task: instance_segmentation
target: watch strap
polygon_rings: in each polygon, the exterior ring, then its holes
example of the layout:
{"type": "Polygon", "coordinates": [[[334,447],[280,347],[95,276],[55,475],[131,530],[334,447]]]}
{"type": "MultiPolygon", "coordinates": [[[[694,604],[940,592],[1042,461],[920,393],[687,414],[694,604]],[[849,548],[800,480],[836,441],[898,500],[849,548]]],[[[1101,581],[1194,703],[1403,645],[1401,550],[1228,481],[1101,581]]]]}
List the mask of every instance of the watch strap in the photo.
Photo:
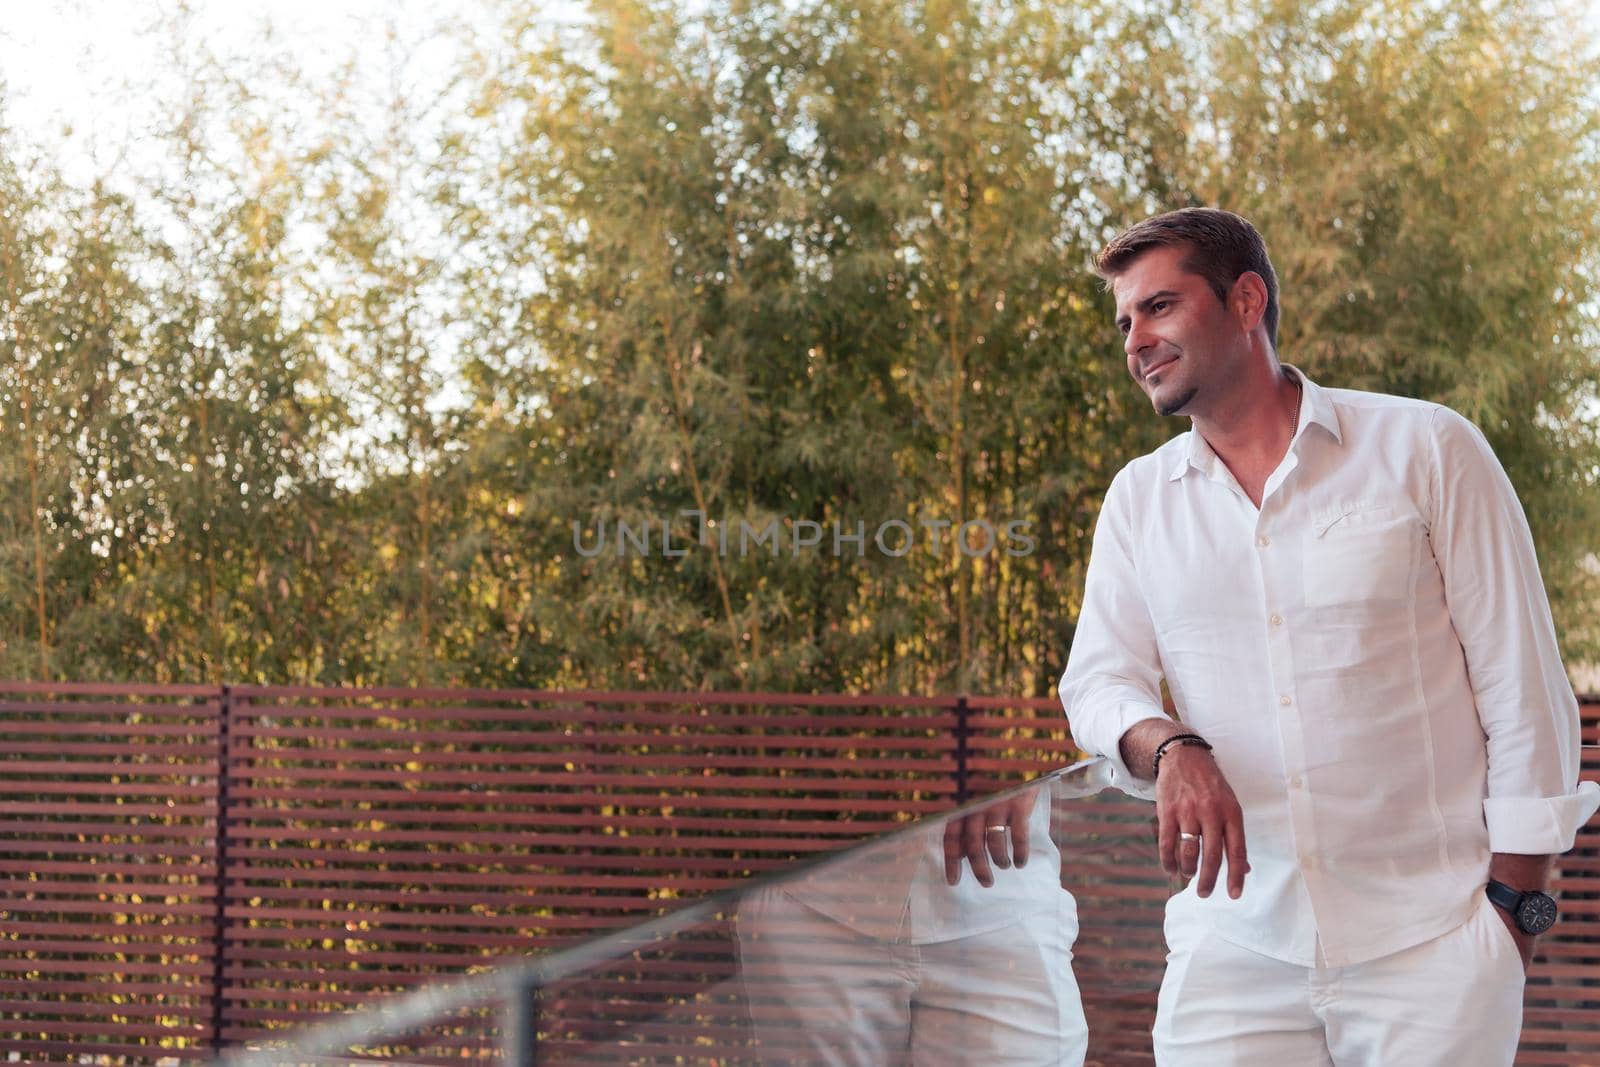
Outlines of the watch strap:
{"type": "Polygon", "coordinates": [[[1486,884],[1485,891],[1491,902],[1506,911],[1512,918],[1518,929],[1527,934],[1536,936],[1546,932],[1552,927],[1558,916],[1558,908],[1554,899],[1542,890],[1519,891],[1500,882],[1491,880],[1486,884]]]}
{"type": "Polygon", "coordinates": [[[1485,892],[1491,902],[1514,916],[1523,899],[1524,893],[1496,880],[1490,879],[1486,885],[1485,892]]]}

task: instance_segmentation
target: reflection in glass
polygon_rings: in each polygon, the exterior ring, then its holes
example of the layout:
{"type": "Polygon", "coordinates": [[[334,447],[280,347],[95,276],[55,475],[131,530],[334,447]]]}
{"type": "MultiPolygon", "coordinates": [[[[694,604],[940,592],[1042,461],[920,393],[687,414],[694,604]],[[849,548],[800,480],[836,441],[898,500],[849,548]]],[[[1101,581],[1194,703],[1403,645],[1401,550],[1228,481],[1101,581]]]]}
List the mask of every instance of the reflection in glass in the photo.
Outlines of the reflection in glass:
{"type": "Polygon", "coordinates": [[[973,812],[930,823],[917,831],[817,867],[806,874],[747,894],[739,903],[737,921],[741,979],[753,1028],[754,1062],[765,1064],[872,1065],[919,1064],[1083,1064],[1087,1046],[1087,1027],[1072,970],[1072,948],[1078,929],[1075,901],[1060,883],[1060,854],[1050,835],[1051,798],[1041,786],[973,812]]]}
{"type": "Polygon", "coordinates": [[[1089,761],[964,809],[719,893],[660,918],[482,974],[466,976],[312,1027],[258,1051],[234,1050],[223,1059],[231,1067],[261,1067],[351,1055],[390,1063],[613,1064],[786,1065],[1083,1065],[1090,1038],[1079,982],[1092,993],[1087,1017],[1096,1027],[1094,1062],[1122,1062],[1120,1051],[1148,1057],[1148,1017],[1160,971],[1159,916],[1165,887],[1139,884],[1150,862],[1122,854],[1129,841],[1149,839],[1143,803],[1096,796],[1110,781],[1103,761],[1089,761]],[[1079,939],[1078,899],[1086,903],[1083,944],[1093,945],[1094,964],[1075,968],[1074,945],[1079,939]]]}

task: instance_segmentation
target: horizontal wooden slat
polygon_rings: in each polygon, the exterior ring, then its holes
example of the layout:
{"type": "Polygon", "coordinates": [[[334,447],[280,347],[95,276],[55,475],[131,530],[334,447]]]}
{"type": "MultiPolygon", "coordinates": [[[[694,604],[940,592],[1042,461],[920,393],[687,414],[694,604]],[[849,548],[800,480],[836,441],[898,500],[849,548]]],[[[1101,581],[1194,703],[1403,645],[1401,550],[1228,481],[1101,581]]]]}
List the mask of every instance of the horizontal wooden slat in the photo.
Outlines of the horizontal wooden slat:
{"type": "Polygon", "coordinates": [[[172,979],[209,977],[214,973],[211,964],[154,963],[105,959],[53,959],[21,960],[0,958],[0,975],[11,976],[35,974],[46,975],[91,975],[98,974],[146,976],[172,979]]]}
{"type": "Polygon", "coordinates": [[[46,939],[37,937],[16,941],[0,940],[0,956],[22,949],[34,953],[48,953],[62,957],[90,954],[103,954],[121,957],[158,957],[164,959],[180,958],[187,962],[199,962],[216,956],[217,946],[211,935],[215,931],[207,930],[206,936],[192,938],[182,943],[174,943],[172,935],[155,930],[140,935],[119,930],[116,934],[89,938],[46,939]],[[159,940],[152,939],[152,934],[157,935],[159,940]]]}
{"type": "Polygon", "coordinates": [[[122,719],[143,718],[183,718],[210,723],[215,723],[214,713],[219,706],[217,698],[206,701],[182,703],[159,703],[132,701],[30,701],[8,700],[0,701],[0,724],[9,718],[18,717],[34,718],[43,715],[70,717],[93,716],[122,719]]]}
{"type": "Polygon", "coordinates": [[[288,767],[259,771],[251,777],[257,789],[276,788],[284,790],[314,788],[303,783],[369,784],[387,786],[386,790],[373,789],[372,795],[411,794],[426,786],[476,785],[501,795],[525,796],[524,791],[547,794],[555,789],[580,788],[588,789],[681,790],[698,793],[731,792],[756,789],[773,792],[804,789],[811,793],[835,794],[904,793],[908,784],[937,795],[954,793],[957,787],[947,776],[932,775],[910,780],[892,777],[844,776],[830,778],[749,774],[715,776],[683,771],[652,774],[606,773],[582,770],[542,771],[500,771],[358,770],[339,768],[288,767]]]}
{"type": "Polygon", "coordinates": [[[661,710],[597,705],[579,708],[549,705],[504,708],[457,706],[349,706],[335,711],[316,708],[267,708],[251,705],[236,708],[235,719],[242,736],[268,737],[275,742],[340,736],[351,731],[367,732],[376,723],[388,729],[391,740],[434,733],[440,723],[465,724],[482,732],[502,732],[510,742],[560,736],[574,742],[614,743],[625,737],[689,737],[700,731],[731,729],[756,735],[769,734],[797,740],[831,731],[867,735],[915,733],[948,743],[959,718],[947,710],[913,713],[870,711],[831,712],[800,706],[758,711],[748,707],[700,708],[691,703],[677,708],[661,710]],[[308,735],[308,727],[324,733],[308,735]]]}
{"type": "Polygon", "coordinates": [[[865,759],[849,756],[828,758],[809,753],[766,755],[741,755],[698,752],[691,761],[681,752],[638,751],[644,744],[630,744],[604,748],[567,743],[526,751],[512,750],[502,747],[464,751],[419,751],[409,748],[342,748],[249,750],[234,759],[243,768],[239,774],[271,775],[273,767],[327,768],[375,766],[397,774],[396,767],[438,768],[447,767],[484,768],[550,767],[566,770],[624,767],[635,770],[660,769],[705,776],[719,770],[800,770],[815,775],[820,771],[853,771],[857,773],[921,772],[933,775],[953,775],[956,766],[954,751],[931,753],[923,757],[897,758],[874,754],[865,759]]]}
{"type": "MultiPolygon", "coordinates": [[[[732,820],[725,815],[709,816],[687,815],[657,811],[602,813],[597,809],[617,806],[613,797],[590,805],[591,811],[562,811],[560,823],[564,828],[611,827],[619,831],[714,831],[732,841],[747,833],[816,835],[826,837],[862,838],[905,827],[911,813],[895,812],[857,819],[855,811],[839,810],[844,819],[803,818],[788,814],[781,820],[732,820]]],[[[335,803],[277,809],[264,808],[253,811],[251,821],[257,825],[278,827],[288,823],[304,823],[303,833],[309,835],[320,825],[370,821],[379,817],[389,825],[444,825],[492,823],[507,827],[520,826],[547,828],[552,822],[549,812],[538,810],[480,812],[420,807],[410,810],[390,807],[381,813],[344,804],[335,803]]]]}
{"type": "MultiPolygon", "coordinates": [[[[538,946],[533,938],[486,934],[476,945],[464,946],[447,941],[419,941],[394,944],[367,944],[343,950],[299,947],[268,950],[240,945],[229,954],[238,956],[241,963],[281,963],[287,965],[280,978],[313,970],[331,978],[343,970],[358,969],[370,976],[385,966],[398,968],[389,978],[402,977],[415,972],[418,954],[425,951],[435,973],[446,973],[489,965],[524,954],[538,946]]],[[[601,926],[592,932],[605,932],[601,926]]]]}
{"type": "MultiPolygon", "coordinates": [[[[436,888],[449,883],[436,883],[430,877],[428,889],[362,889],[340,884],[338,897],[314,886],[273,886],[267,889],[229,884],[230,915],[237,915],[238,906],[263,907],[268,900],[274,905],[317,904],[335,899],[346,904],[390,904],[397,909],[483,905],[486,897],[482,889],[465,880],[459,889],[436,888]]],[[[494,907],[507,910],[589,906],[598,913],[613,910],[644,912],[661,909],[661,902],[646,897],[624,896],[605,896],[577,889],[562,893],[532,893],[517,885],[508,893],[493,894],[494,907]]]]}
{"type": "Polygon", "coordinates": [[[190,840],[182,847],[175,847],[168,841],[150,843],[126,842],[81,841],[62,838],[55,840],[19,839],[7,840],[5,850],[23,855],[52,855],[59,860],[63,855],[135,857],[146,856],[169,862],[205,862],[215,856],[215,846],[190,840]]]}
{"type": "MultiPolygon", "coordinates": [[[[202,782],[189,782],[180,786],[164,783],[130,783],[92,780],[64,782],[41,782],[0,779],[0,798],[47,796],[100,797],[171,797],[176,793],[185,797],[215,797],[218,787],[214,780],[202,782]]],[[[0,803],[9,804],[9,799],[0,799],[0,803]]]]}
{"type": "MultiPolygon", "coordinates": [[[[887,695],[802,694],[766,692],[696,692],[482,689],[433,689],[386,687],[313,687],[241,685],[232,687],[233,696],[258,707],[266,701],[314,701],[331,712],[356,700],[445,701],[478,701],[503,704],[551,704],[578,709],[588,704],[672,705],[714,707],[722,705],[829,707],[948,708],[954,698],[887,695]]],[[[973,705],[1023,706],[1032,703],[1049,706],[1053,701],[1018,701],[1013,698],[973,698],[973,705]]]]}
{"type": "Polygon", "coordinates": [[[66,776],[100,775],[119,779],[155,777],[173,785],[182,786],[197,776],[215,776],[219,769],[218,761],[208,755],[185,762],[177,761],[170,758],[153,762],[130,760],[114,761],[37,760],[0,757],[0,775],[11,776],[37,775],[66,776]]]}
{"type": "Polygon", "coordinates": [[[58,800],[47,801],[7,800],[3,810],[9,815],[34,815],[50,818],[66,816],[77,817],[114,816],[136,819],[194,820],[192,825],[204,825],[207,819],[215,820],[216,813],[215,800],[197,802],[179,801],[169,795],[165,801],[146,801],[138,803],[90,802],[77,799],[65,803],[58,800]]]}
{"type": "MultiPolygon", "coordinates": [[[[925,753],[932,746],[942,747],[947,742],[925,736],[907,736],[899,731],[882,734],[839,736],[813,734],[740,732],[736,723],[718,725],[719,732],[683,731],[668,735],[641,734],[612,737],[613,741],[660,747],[673,746],[711,750],[815,750],[850,751],[859,750],[925,753]]],[[[404,733],[385,727],[353,728],[269,724],[239,728],[236,735],[241,742],[259,739],[316,741],[324,752],[341,745],[357,745],[368,742],[392,744],[404,733]]],[[[573,737],[526,734],[489,729],[466,730],[431,727],[412,735],[433,744],[505,746],[511,749],[574,745],[573,737]]],[[[255,751],[257,760],[265,755],[292,755],[298,749],[265,747],[255,751]]]]}
{"type": "Polygon", "coordinates": [[[507,901],[495,915],[467,915],[454,911],[374,907],[357,900],[324,909],[305,905],[309,902],[267,900],[231,905],[222,935],[227,941],[364,940],[400,940],[403,935],[414,941],[425,941],[430,934],[457,928],[486,931],[512,930],[530,933],[632,924],[680,905],[685,894],[704,892],[712,886],[682,879],[672,892],[655,899],[619,893],[635,886],[615,886],[596,894],[602,899],[588,903],[577,893],[538,906],[527,900],[507,901]],[[607,909],[612,892],[621,903],[607,909]]]}
{"type": "Polygon", "coordinates": [[[142,863],[107,862],[100,860],[90,862],[8,858],[0,858],[0,874],[65,874],[76,875],[88,873],[110,877],[128,875],[143,877],[154,877],[176,873],[186,877],[215,878],[215,864],[191,862],[192,857],[176,856],[171,863],[154,861],[142,863]]]}
{"type": "MultiPolygon", "coordinates": [[[[478,872],[469,870],[408,872],[368,871],[361,870],[341,871],[316,870],[296,872],[293,881],[299,884],[345,887],[370,883],[470,890],[478,886],[478,900],[491,899],[509,906],[552,908],[583,908],[597,913],[620,910],[652,910],[661,907],[661,901],[635,894],[617,895],[598,892],[570,881],[551,890],[536,891],[527,885],[526,876],[520,873],[478,872]],[[503,890],[491,896],[484,890],[503,890]]],[[[258,896],[264,900],[283,890],[276,885],[248,885],[236,891],[245,901],[258,896]]],[[[306,899],[319,899],[317,891],[312,891],[306,899]]]]}
{"type": "MultiPolygon", "coordinates": [[[[806,837],[750,836],[701,836],[693,834],[640,833],[623,835],[598,832],[580,833],[555,833],[533,830],[508,834],[504,829],[493,833],[470,830],[423,830],[393,829],[394,823],[384,819],[382,830],[371,829],[371,824],[353,827],[337,825],[298,829],[299,835],[325,843],[350,842],[375,845],[428,844],[455,845],[493,840],[511,842],[527,849],[575,851],[586,853],[609,851],[638,857],[660,852],[678,853],[689,849],[720,850],[735,846],[741,851],[771,851],[786,854],[826,851],[838,848],[838,843],[806,837]]],[[[235,827],[230,834],[234,841],[283,841],[286,832],[278,826],[235,827]]],[[[762,833],[761,827],[743,833],[762,833]]]]}
{"type": "Polygon", "coordinates": [[[22,928],[22,921],[16,917],[39,913],[56,914],[119,915],[131,920],[128,925],[142,921],[144,916],[168,917],[175,916],[210,916],[215,910],[209,903],[186,903],[183,898],[172,896],[163,901],[150,901],[139,903],[112,901],[87,900],[80,898],[50,898],[30,900],[12,896],[0,899],[0,905],[7,913],[6,932],[14,932],[22,928]]]}
{"type": "Polygon", "coordinates": [[[195,1022],[174,1026],[106,1019],[101,1021],[80,1022],[58,1019],[45,1021],[0,1021],[0,1032],[8,1031],[19,1034],[48,1033],[89,1037],[96,1036],[171,1038],[181,1035],[193,1038],[205,1038],[212,1032],[208,1025],[195,1022]]]}
{"type": "MultiPolygon", "coordinates": [[[[2,1045],[10,1052],[60,1056],[71,1055],[122,1056],[163,1059],[168,1057],[197,1061],[209,1058],[212,1054],[208,1041],[196,1040],[194,1047],[177,1046],[169,1034],[166,1043],[96,1040],[91,1045],[74,1038],[47,1040],[16,1037],[4,1037],[2,1045]]],[[[16,1033],[0,1027],[0,1034],[16,1033]]],[[[79,1062],[73,1058],[66,1062],[79,1062]]]]}
{"type": "Polygon", "coordinates": [[[188,1005],[178,1003],[168,994],[161,1003],[140,1004],[136,1003],[95,1001],[66,1001],[46,999],[11,1000],[0,998],[0,1032],[8,1026],[37,1025],[48,1028],[48,1018],[103,1017],[110,1015],[142,1019],[190,1016],[198,1026],[197,1012],[204,1008],[197,998],[196,1003],[188,1005]],[[23,1013],[26,1017],[26,1023],[4,1017],[9,1013],[23,1013]]]}
{"type": "Polygon", "coordinates": [[[20,835],[69,837],[83,835],[149,840],[187,841],[193,839],[203,828],[191,823],[168,823],[145,819],[135,819],[123,821],[93,821],[70,818],[49,819],[38,817],[31,819],[0,819],[0,839],[10,840],[20,835]]]}
{"type": "MultiPolygon", "coordinates": [[[[487,790],[479,792],[456,790],[378,792],[321,787],[296,789],[240,786],[231,790],[231,795],[241,801],[292,803],[357,802],[373,805],[370,817],[381,817],[388,803],[411,809],[420,805],[533,806],[548,809],[601,806],[697,808],[723,810],[846,810],[885,813],[905,812],[934,813],[948,808],[949,804],[938,801],[843,797],[821,798],[803,796],[727,796],[679,790],[667,794],[631,792],[622,793],[566,792],[525,794],[487,790]]],[[[953,793],[954,785],[941,782],[938,787],[918,790],[939,795],[953,793]]],[[[801,794],[799,782],[792,791],[801,794]]]]}
{"type": "Polygon", "coordinates": [[[158,737],[165,738],[188,737],[203,739],[216,737],[220,729],[216,722],[143,723],[120,723],[113,726],[98,722],[58,722],[39,720],[7,720],[0,723],[0,738],[9,739],[12,735],[59,737],[67,738],[88,736],[102,739],[108,735],[130,738],[158,737]]]}
{"type": "MultiPolygon", "coordinates": [[[[607,889],[636,889],[645,893],[656,891],[680,893],[698,893],[728,885],[728,874],[722,872],[702,878],[676,877],[667,872],[660,875],[615,875],[611,873],[586,872],[582,878],[582,889],[602,894],[607,889]]],[[[564,871],[551,873],[542,870],[519,870],[518,885],[561,888],[582,893],[574,884],[573,873],[564,871]]],[[[514,865],[520,869],[539,866],[535,858],[523,864],[511,864],[500,857],[494,857],[493,862],[485,865],[514,865]]]]}
{"type": "Polygon", "coordinates": [[[205,998],[210,996],[209,980],[212,973],[208,970],[202,980],[180,981],[176,980],[142,981],[124,976],[111,975],[85,980],[17,979],[0,974],[0,995],[16,996],[24,994],[46,997],[67,996],[93,999],[110,996],[168,998],[205,998]]]}
{"type": "Polygon", "coordinates": [[[105,741],[103,733],[90,740],[75,738],[55,738],[34,741],[4,740],[5,753],[16,755],[31,755],[87,757],[122,756],[145,760],[155,760],[179,757],[214,760],[217,753],[217,737],[213,734],[194,743],[161,743],[118,741],[105,741]]]}

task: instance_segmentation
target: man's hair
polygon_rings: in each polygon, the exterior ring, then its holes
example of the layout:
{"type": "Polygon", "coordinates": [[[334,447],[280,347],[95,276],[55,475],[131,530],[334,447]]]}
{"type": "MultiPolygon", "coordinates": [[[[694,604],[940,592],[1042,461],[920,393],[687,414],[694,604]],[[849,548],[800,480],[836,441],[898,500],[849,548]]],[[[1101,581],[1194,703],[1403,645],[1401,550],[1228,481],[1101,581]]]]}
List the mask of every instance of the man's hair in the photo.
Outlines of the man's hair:
{"type": "Polygon", "coordinates": [[[1188,246],[1189,252],[1181,262],[1182,270],[1202,276],[1224,305],[1236,279],[1246,271],[1253,271],[1264,279],[1267,297],[1263,321],[1270,341],[1276,352],[1279,315],[1277,279],[1262,237],[1249,221],[1231,212],[1210,208],[1187,208],[1147,218],[1115,237],[1096,257],[1094,268],[1108,289],[1116,276],[1124,272],[1138,256],[1157,247],[1188,246]]]}

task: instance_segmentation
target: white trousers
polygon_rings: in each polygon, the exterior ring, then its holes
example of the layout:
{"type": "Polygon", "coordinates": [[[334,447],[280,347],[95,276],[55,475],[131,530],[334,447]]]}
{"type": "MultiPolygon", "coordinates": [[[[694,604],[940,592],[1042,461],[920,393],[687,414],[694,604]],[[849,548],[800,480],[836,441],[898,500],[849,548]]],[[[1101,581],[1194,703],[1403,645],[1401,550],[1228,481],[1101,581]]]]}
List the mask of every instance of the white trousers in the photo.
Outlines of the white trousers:
{"type": "Polygon", "coordinates": [[[1001,929],[949,941],[921,944],[864,937],[775,889],[755,893],[741,903],[737,921],[742,984],[762,1063],[863,1067],[975,1065],[1002,1067],[1082,1067],[1087,1049],[1087,1027],[1070,961],[1077,928],[1075,905],[1063,890],[1061,908],[1045,908],[1001,929]]]}
{"type": "Polygon", "coordinates": [[[1304,967],[1267,957],[1220,939],[1185,907],[1169,908],[1166,932],[1170,949],[1153,1033],[1157,1065],[1165,1067],[1505,1067],[1512,1063],[1521,1030],[1524,973],[1515,942],[1491,903],[1485,898],[1465,924],[1433,940],[1373,961],[1345,967],[1304,967]]]}

